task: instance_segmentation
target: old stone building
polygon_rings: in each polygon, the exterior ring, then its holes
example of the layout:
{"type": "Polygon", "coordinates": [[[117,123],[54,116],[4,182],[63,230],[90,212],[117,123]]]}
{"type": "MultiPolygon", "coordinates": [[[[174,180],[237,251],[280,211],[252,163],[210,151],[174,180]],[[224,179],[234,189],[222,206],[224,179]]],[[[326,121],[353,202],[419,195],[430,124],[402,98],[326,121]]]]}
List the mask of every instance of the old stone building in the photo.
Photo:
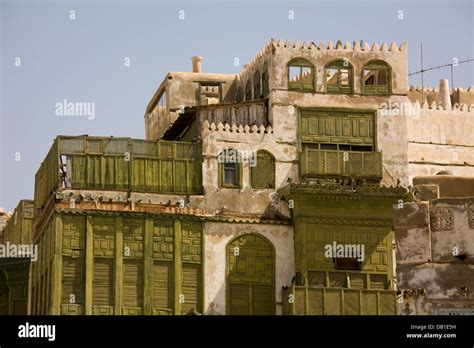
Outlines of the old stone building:
{"type": "Polygon", "coordinates": [[[455,175],[474,176],[474,124],[471,106],[452,104],[451,100],[470,100],[470,91],[457,90],[451,97],[446,82],[432,101],[408,88],[407,45],[360,43],[297,43],[271,40],[239,74],[202,73],[202,57],[193,57],[193,72],[168,72],[147,107],[145,115],[146,140],[81,136],[58,136],[37,173],[35,183],[33,240],[39,247],[39,261],[32,263],[30,288],[32,314],[249,314],[397,314],[393,208],[413,204],[413,178],[448,171],[455,175]]]}
{"type": "Polygon", "coordinates": [[[31,246],[31,237],[33,218],[33,202],[30,200],[21,200],[12,215],[4,214],[8,217],[4,226],[2,226],[3,232],[3,236],[0,240],[0,315],[21,315],[28,314],[28,300],[29,272],[31,260],[37,258],[37,255],[33,255],[28,248],[31,246]]]}
{"type": "Polygon", "coordinates": [[[448,175],[437,176],[416,177],[413,181],[415,197],[415,201],[401,205],[395,212],[394,224],[397,255],[397,271],[398,288],[402,292],[400,314],[474,314],[474,298],[472,290],[474,285],[474,178],[460,177],[448,175]]]}

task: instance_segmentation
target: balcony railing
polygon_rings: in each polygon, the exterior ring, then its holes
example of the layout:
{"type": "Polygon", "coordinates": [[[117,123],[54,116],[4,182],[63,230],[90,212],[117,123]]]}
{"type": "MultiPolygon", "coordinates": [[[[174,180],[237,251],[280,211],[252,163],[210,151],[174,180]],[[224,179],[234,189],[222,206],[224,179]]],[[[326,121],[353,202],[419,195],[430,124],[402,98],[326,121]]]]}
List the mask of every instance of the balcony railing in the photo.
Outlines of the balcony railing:
{"type": "Polygon", "coordinates": [[[198,117],[201,123],[207,120],[208,122],[217,124],[226,122],[230,125],[249,125],[256,124],[258,127],[262,125],[266,127],[268,124],[268,112],[266,104],[264,101],[258,100],[260,101],[252,101],[240,103],[207,105],[209,106],[199,107],[197,111],[198,117]]]}
{"type": "Polygon", "coordinates": [[[351,151],[323,150],[304,147],[300,159],[301,166],[300,171],[302,177],[336,176],[339,177],[365,177],[382,178],[382,152],[361,152],[351,151]]]}
{"type": "Polygon", "coordinates": [[[397,312],[396,297],[396,292],[388,290],[355,289],[343,288],[331,288],[311,286],[293,286],[283,290],[282,299],[288,299],[292,297],[293,301],[283,301],[283,314],[290,315],[395,315],[397,312]]]}
{"type": "Polygon", "coordinates": [[[126,190],[154,193],[197,194],[202,192],[202,153],[200,144],[184,142],[162,141],[149,141],[126,138],[115,138],[80,136],[76,137],[66,136],[58,136],[35,176],[35,210],[40,209],[53,192],[60,188],[83,189],[126,190]]]}

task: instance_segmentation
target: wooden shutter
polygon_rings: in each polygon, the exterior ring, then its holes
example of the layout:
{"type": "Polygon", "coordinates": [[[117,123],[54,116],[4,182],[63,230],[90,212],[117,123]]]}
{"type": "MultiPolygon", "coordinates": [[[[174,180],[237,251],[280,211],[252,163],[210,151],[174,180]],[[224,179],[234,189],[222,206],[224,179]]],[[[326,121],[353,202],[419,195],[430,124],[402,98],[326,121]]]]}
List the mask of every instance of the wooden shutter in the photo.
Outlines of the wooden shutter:
{"type": "Polygon", "coordinates": [[[94,258],[94,273],[93,296],[93,305],[100,305],[113,306],[113,259],[101,258],[94,258]]]}
{"type": "Polygon", "coordinates": [[[201,282],[202,284],[201,275],[201,265],[193,264],[183,264],[182,269],[182,293],[184,296],[184,302],[181,307],[182,313],[186,313],[192,309],[198,312],[201,312],[201,282]]]}
{"type": "Polygon", "coordinates": [[[359,289],[363,289],[367,288],[366,283],[366,274],[359,274],[353,273],[349,275],[350,279],[350,288],[359,289]]]}
{"type": "Polygon", "coordinates": [[[253,188],[262,189],[267,189],[275,187],[275,162],[273,157],[269,154],[260,150],[257,155],[257,162],[255,167],[251,167],[251,180],[253,188]]]}
{"type": "Polygon", "coordinates": [[[62,304],[70,304],[71,295],[74,295],[75,299],[74,304],[83,304],[84,296],[83,262],[83,258],[75,258],[63,256],[63,264],[62,287],[62,304]]]}
{"type": "Polygon", "coordinates": [[[125,259],[123,262],[123,307],[142,307],[143,303],[143,261],[139,259],[125,259]]]}
{"type": "Polygon", "coordinates": [[[154,274],[153,291],[153,308],[162,310],[167,309],[171,310],[173,307],[173,300],[172,296],[173,292],[173,268],[171,262],[154,261],[154,269],[153,276],[154,274]]]}
{"type": "Polygon", "coordinates": [[[308,285],[314,286],[318,286],[325,287],[326,285],[326,272],[314,272],[310,271],[309,273],[308,271],[308,285]]]}
{"type": "Polygon", "coordinates": [[[253,285],[252,290],[252,315],[269,315],[273,314],[273,305],[272,301],[267,300],[272,297],[272,286],[267,286],[253,285]]]}
{"type": "Polygon", "coordinates": [[[250,305],[249,301],[250,297],[250,286],[246,284],[230,284],[229,294],[230,294],[230,314],[235,315],[251,315],[250,309],[250,305]]]}
{"type": "Polygon", "coordinates": [[[383,274],[373,274],[371,275],[370,276],[370,288],[373,289],[379,290],[383,290],[387,289],[387,276],[383,274]]]}

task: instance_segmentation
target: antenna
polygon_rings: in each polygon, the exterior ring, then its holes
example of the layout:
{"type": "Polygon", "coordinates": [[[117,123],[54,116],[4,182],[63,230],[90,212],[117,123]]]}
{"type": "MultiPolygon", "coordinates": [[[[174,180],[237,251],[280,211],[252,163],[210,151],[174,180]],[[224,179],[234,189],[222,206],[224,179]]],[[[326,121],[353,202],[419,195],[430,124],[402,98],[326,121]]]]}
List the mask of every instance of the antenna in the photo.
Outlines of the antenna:
{"type": "Polygon", "coordinates": [[[420,64],[421,66],[420,70],[409,73],[408,76],[411,76],[419,74],[421,75],[422,95],[422,102],[424,102],[424,93],[423,89],[424,85],[424,73],[429,71],[436,70],[447,67],[450,67],[451,81],[451,87],[454,88],[454,71],[453,67],[457,66],[460,64],[469,63],[474,61],[474,59],[472,58],[467,57],[467,58],[461,61],[453,62],[435,66],[436,67],[432,67],[425,69],[424,70],[423,59],[423,45],[421,42],[420,47],[420,64]]]}

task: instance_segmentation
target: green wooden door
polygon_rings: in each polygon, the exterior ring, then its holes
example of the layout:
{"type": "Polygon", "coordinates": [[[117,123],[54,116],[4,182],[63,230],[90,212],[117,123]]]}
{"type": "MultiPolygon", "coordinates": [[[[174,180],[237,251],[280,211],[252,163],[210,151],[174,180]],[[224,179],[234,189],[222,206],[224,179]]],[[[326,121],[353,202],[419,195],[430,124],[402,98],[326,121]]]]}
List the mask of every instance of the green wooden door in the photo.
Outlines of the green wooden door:
{"type": "Polygon", "coordinates": [[[247,234],[236,238],[229,243],[227,248],[228,262],[227,293],[227,313],[233,315],[268,315],[275,314],[275,296],[274,273],[275,273],[274,250],[270,242],[263,237],[255,234],[247,234]]]}

